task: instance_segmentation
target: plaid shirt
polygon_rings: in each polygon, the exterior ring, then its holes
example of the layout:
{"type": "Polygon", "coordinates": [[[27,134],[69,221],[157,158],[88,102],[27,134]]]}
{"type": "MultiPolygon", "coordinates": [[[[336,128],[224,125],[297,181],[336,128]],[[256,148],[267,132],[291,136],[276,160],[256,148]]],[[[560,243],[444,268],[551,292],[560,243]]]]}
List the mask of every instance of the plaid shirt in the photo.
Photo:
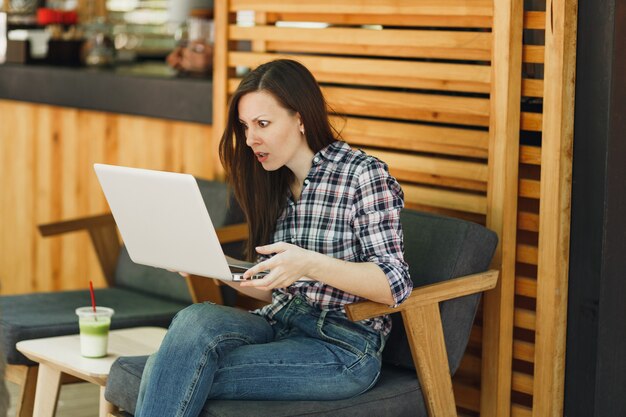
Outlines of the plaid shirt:
{"type": "MultiPolygon", "coordinates": [[[[278,219],[272,242],[286,242],[339,259],[351,262],[374,262],[386,274],[396,306],[410,294],[412,287],[408,266],[403,258],[403,240],[399,216],[403,203],[403,192],[397,181],[389,175],[386,164],[360,151],[352,150],[346,142],[337,141],[324,148],[314,156],[311,169],[304,182],[300,200],[296,203],[290,193],[284,210],[278,219]]],[[[317,281],[298,281],[288,287],[274,290],[271,304],[254,312],[270,319],[297,294],[303,296],[309,304],[323,310],[339,311],[345,313],[344,305],[358,301],[362,298],[317,281]]],[[[391,319],[386,315],[361,322],[386,335],[391,331],[391,319]]]]}

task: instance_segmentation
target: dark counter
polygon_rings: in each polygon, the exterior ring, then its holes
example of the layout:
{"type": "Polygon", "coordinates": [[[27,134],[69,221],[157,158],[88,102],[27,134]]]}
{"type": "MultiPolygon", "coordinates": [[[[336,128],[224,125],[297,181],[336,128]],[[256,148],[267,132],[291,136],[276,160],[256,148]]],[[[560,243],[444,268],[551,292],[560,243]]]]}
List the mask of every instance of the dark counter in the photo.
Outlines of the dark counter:
{"type": "Polygon", "coordinates": [[[0,65],[0,99],[6,99],[93,110],[209,124],[212,122],[212,83],[211,79],[179,78],[165,78],[146,76],[121,74],[114,70],[98,70],[82,68],[70,68],[47,66],[31,66],[12,64],[0,65]]]}

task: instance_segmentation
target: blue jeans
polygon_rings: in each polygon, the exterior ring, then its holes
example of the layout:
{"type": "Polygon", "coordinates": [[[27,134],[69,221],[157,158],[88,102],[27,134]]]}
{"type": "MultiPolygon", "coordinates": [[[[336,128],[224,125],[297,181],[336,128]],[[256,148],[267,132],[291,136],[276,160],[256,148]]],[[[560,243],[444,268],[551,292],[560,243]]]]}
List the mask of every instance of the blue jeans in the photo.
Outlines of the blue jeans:
{"type": "Polygon", "coordinates": [[[308,305],[303,298],[297,296],[275,316],[276,322],[271,325],[262,317],[237,309],[206,303],[193,305],[179,312],[173,321],[159,350],[149,358],[143,373],[135,417],[194,417],[199,415],[206,401],[212,399],[269,400],[332,400],[352,397],[364,392],[374,385],[380,372],[382,351],[384,340],[380,334],[358,323],[353,323],[339,313],[321,311],[308,305]]]}

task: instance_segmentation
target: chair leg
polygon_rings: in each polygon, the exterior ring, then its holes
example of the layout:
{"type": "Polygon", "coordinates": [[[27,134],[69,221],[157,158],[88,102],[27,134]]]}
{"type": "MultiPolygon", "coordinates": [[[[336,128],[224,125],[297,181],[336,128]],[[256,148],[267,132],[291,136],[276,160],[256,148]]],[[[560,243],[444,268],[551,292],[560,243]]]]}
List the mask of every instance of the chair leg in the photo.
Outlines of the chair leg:
{"type": "Polygon", "coordinates": [[[14,365],[7,365],[6,372],[6,379],[11,382],[16,383],[20,388],[20,393],[16,403],[16,417],[32,417],[34,408],[34,403],[38,372],[38,366],[14,365]]]}
{"type": "Polygon", "coordinates": [[[411,308],[402,312],[406,332],[426,405],[430,417],[447,416],[457,416],[456,407],[449,368],[438,302],[427,305],[411,308]]]}

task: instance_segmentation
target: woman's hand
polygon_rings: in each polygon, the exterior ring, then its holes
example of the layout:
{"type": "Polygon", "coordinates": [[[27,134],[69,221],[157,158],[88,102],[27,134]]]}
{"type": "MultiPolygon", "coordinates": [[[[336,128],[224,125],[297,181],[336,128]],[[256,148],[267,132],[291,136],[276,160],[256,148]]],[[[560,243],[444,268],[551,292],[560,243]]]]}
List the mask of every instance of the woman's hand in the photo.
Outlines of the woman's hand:
{"type": "Polygon", "coordinates": [[[243,275],[244,279],[249,279],[256,274],[270,269],[270,273],[262,279],[256,279],[242,282],[240,286],[248,286],[263,289],[285,288],[310,273],[312,265],[314,265],[316,257],[320,255],[315,252],[310,251],[288,243],[281,242],[255,248],[259,254],[268,255],[275,253],[273,257],[258,264],[246,271],[243,275]]]}

